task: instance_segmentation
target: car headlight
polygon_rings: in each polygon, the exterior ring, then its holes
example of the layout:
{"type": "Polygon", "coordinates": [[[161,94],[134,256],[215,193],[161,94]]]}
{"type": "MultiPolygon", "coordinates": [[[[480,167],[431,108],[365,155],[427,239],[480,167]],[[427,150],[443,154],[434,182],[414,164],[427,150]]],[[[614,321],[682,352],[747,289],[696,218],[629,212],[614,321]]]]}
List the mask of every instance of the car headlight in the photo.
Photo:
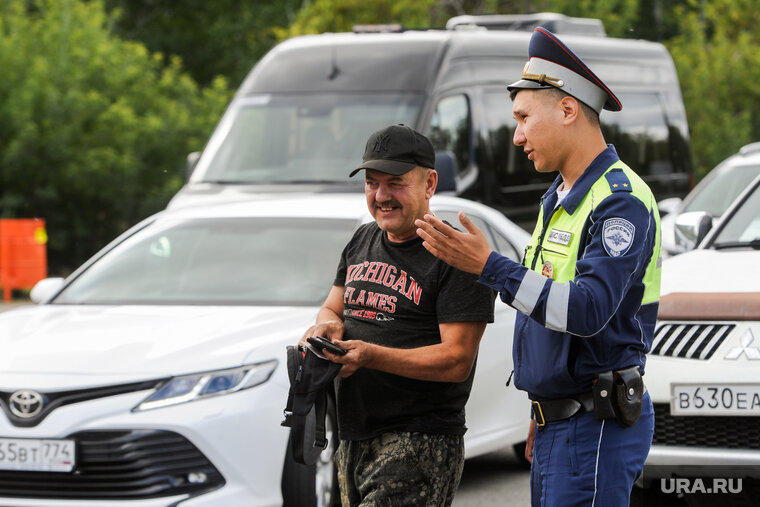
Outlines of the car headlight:
{"type": "Polygon", "coordinates": [[[141,411],[165,407],[231,393],[259,385],[267,381],[277,365],[277,359],[265,362],[231,369],[219,370],[181,376],[171,378],[155,392],[133,409],[135,411],[141,411]]]}

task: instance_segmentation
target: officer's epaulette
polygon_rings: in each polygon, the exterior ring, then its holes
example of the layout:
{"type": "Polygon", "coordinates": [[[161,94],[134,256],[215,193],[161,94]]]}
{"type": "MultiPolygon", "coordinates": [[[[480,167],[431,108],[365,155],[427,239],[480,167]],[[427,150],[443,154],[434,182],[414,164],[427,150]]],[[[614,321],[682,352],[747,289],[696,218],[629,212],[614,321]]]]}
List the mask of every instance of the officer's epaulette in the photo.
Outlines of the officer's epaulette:
{"type": "Polygon", "coordinates": [[[624,191],[631,192],[632,190],[630,181],[625,173],[622,169],[616,168],[610,170],[605,173],[605,176],[610,186],[612,192],[624,191]]]}

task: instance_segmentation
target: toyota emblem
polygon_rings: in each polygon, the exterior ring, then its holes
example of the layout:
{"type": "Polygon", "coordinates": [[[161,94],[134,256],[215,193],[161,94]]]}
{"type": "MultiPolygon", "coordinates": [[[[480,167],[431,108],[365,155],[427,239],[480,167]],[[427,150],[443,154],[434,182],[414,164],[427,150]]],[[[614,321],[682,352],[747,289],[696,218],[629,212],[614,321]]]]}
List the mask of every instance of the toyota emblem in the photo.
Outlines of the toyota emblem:
{"type": "Polygon", "coordinates": [[[42,395],[34,391],[28,390],[20,390],[15,392],[10,397],[9,401],[11,413],[20,418],[27,419],[31,418],[37,415],[43,410],[44,400],[42,395]]]}

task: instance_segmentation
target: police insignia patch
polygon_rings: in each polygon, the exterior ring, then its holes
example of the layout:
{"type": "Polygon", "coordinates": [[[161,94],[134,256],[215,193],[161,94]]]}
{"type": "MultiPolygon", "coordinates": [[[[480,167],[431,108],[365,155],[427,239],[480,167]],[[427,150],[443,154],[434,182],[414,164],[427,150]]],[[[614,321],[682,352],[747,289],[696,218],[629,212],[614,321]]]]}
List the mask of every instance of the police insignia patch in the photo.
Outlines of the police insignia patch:
{"type": "Polygon", "coordinates": [[[625,254],[631,248],[635,233],[635,226],[625,219],[619,218],[611,218],[604,221],[602,234],[603,238],[603,245],[605,250],[610,256],[615,257],[625,254]]]}

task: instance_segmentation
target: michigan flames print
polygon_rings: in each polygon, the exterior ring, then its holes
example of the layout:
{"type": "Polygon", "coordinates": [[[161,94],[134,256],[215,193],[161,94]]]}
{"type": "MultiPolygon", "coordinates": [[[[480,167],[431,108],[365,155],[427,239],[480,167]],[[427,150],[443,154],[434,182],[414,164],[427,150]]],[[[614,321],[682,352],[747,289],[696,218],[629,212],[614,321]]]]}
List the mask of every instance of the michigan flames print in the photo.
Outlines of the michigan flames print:
{"type": "Polygon", "coordinates": [[[346,308],[343,315],[372,320],[393,320],[392,314],[396,313],[398,298],[402,297],[419,306],[422,295],[422,286],[404,270],[394,265],[383,262],[373,261],[366,261],[348,266],[344,288],[344,305],[355,307],[359,306],[363,309],[346,308]],[[363,281],[362,285],[373,284],[377,286],[376,290],[361,289],[351,284],[363,281]]]}

